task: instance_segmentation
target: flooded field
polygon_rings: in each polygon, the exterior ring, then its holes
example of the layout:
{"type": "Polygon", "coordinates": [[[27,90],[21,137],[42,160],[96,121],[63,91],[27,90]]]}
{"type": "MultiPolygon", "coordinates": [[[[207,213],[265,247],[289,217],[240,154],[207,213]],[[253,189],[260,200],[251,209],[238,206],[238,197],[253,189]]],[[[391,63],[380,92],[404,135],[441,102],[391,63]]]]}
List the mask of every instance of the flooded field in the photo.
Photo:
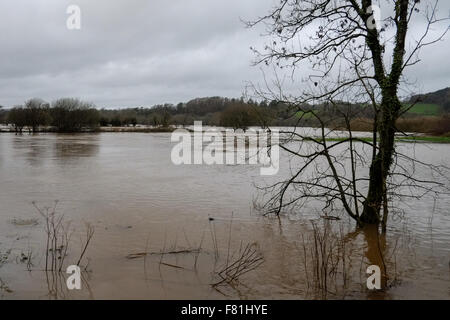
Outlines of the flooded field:
{"type": "MultiPolygon", "coordinates": [[[[0,298],[5,299],[29,298],[34,299],[225,299],[231,298],[252,299],[367,299],[450,299],[450,197],[411,199],[399,204],[402,214],[392,214],[386,239],[371,230],[360,231],[343,215],[341,220],[325,220],[320,218],[320,209],[309,206],[291,211],[280,219],[265,217],[254,208],[262,192],[256,186],[285,177],[290,169],[289,160],[282,154],[279,175],[262,179],[258,165],[173,165],[170,159],[171,148],[170,134],[112,133],[68,135],[43,134],[34,136],[3,133],[0,137],[0,298]],[[40,208],[53,207],[57,200],[57,213],[64,216],[64,223],[70,223],[71,247],[64,264],[76,264],[86,238],[86,222],[95,228],[95,233],[83,259],[82,290],[67,290],[64,272],[45,272],[45,222],[33,204],[40,208]],[[383,265],[386,272],[385,289],[373,292],[366,288],[366,267],[373,264],[383,265]],[[234,263],[241,267],[231,271],[234,263]]],[[[413,144],[403,143],[400,147],[433,164],[448,164],[450,159],[450,144],[413,144]]]]}

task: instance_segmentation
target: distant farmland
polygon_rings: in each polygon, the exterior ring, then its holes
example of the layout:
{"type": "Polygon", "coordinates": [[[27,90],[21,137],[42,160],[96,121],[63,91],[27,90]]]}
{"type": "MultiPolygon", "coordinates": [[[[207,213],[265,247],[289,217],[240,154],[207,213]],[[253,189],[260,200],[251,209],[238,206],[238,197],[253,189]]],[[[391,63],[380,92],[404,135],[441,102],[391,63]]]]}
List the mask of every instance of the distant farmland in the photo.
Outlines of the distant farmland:
{"type": "Polygon", "coordinates": [[[417,114],[425,116],[439,116],[442,112],[442,107],[436,104],[424,103],[416,103],[408,112],[408,113],[417,114]]]}

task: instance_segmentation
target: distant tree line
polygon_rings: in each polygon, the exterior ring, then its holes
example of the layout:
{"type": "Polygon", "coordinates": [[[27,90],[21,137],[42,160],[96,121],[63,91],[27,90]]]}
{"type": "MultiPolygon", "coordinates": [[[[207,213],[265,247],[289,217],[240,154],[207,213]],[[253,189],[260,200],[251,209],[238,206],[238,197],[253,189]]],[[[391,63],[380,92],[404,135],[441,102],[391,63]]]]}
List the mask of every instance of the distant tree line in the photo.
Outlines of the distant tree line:
{"type": "MultiPolygon", "coordinates": [[[[0,108],[0,122],[12,125],[17,133],[21,133],[24,129],[30,132],[36,132],[45,128],[46,131],[67,132],[91,131],[96,129],[100,126],[111,126],[115,127],[145,125],[157,127],[180,126],[192,125],[196,121],[202,121],[204,125],[231,127],[235,129],[256,126],[262,127],[275,126],[304,126],[315,127],[320,126],[316,118],[307,113],[295,111],[296,109],[281,102],[275,101],[258,101],[239,99],[233,99],[218,97],[195,98],[186,103],[170,104],[162,104],[151,107],[104,109],[96,109],[94,105],[74,98],[65,98],[59,99],[50,104],[41,99],[36,98],[26,101],[23,106],[18,106],[11,109],[0,108]]],[[[366,131],[371,124],[363,119],[374,119],[373,108],[363,104],[350,104],[343,101],[333,105],[325,104],[304,107],[320,115],[336,127],[345,127],[345,123],[339,122],[343,113],[348,115],[348,119],[354,119],[351,125],[366,131]]]]}
{"type": "Polygon", "coordinates": [[[194,99],[186,103],[156,105],[152,107],[105,109],[96,109],[94,105],[74,98],[63,98],[50,103],[38,98],[34,98],[27,101],[23,105],[14,107],[10,109],[0,108],[0,122],[12,125],[17,133],[22,133],[24,129],[33,133],[41,130],[63,132],[77,132],[85,130],[93,130],[100,126],[112,126],[116,127],[125,126],[148,125],[160,127],[192,125],[194,121],[201,121],[206,125],[212,125],[239,128],[246,128],[250,126],[289,125],[288,114],[284,105],[274,102],[255,102],[251,100],[222,98],[223,97],[208,97],[194,99]]]}
{"type": "MultiPolygon", "coordinates": [[[[272,101],[259,101],[218,97],[195,98],[186,103],[170,104],[162,104],[151,107],[104,109],[96,109],[94,105],[74,98],[65,98],[59,99],[50,104],[39,98],[34,98],[25,102],[23,106],[18,106],[8,110],[0,107],[0,122],[12,125],[17,133],[21,133],[25,128],[30,132],[37,132],[43,128],[47,131],[68,132],[77,132],[85,130],[94,130],[100,126],[107,126],[120,127],[125,126],[148,125],[159,127],[167,127],[171,125],[180,126],[192,125],[196,121],[202,121],[204,125],[231,127],[235,129],[256,126],[264,127],[273,126],[313,126],[317,125],[312,117],[307,117],[291,112],[290,108],[282,102],[272,101]]],[[[354,106],[360,115],[370,117],[370,108],[361,108],[361,106],[354,106]]],[[[323,110],[326,106],[314,106],[315,110],[323,110]]],[[[334,117],[331,109],[326,111],[330,117],[334,117]]]]}
{"type": "Polygon", "coordinates": [[[160,126],[164,127],[170,125],[181,126],[192,125],[194,121],[202,121],[204,125],[233,127],[234,128],[246,128],[252,126],[285,125],[290,125],[295,123],[295,119],[290,119],[293,115],[289,114],[286,106],[280,103],[274,101],[269,103],[265,101],[257,102],[250,100],[218,97],[195,98],[186,103],[156,105],[150,108],[104,109],[100,109],[100,126],[134,126],[138,124],[145,125],[160,126]]]}
{"type": "Polygon", "coordinates": [[[50,104],[38,98],[34,98],[25,102],[24,106],[17,106],[9,110],[2,121],[12,125],[17,133],[22,133],[25,127],[30,132],[38,132],[41,127],[49,127],[58,132],[78,132],[84,130],[91,130],[97,127],[99,123],[99,112],[93,104],[81,101],[82,100],[71,98],[65,98],[59,99],[50,104]]]}
{"type": "Polygon", "coordinates": [[[3,106],[0,106],[0,124],[6,122],[7,112],[3,106]]]}

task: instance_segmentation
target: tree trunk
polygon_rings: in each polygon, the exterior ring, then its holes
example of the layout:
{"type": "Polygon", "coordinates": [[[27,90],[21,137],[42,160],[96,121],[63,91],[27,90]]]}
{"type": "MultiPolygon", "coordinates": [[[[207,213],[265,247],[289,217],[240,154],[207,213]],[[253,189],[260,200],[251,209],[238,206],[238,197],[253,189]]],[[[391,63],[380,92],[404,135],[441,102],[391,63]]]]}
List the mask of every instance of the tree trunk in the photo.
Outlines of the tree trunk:
{"type": "Polygon", "coordinates": [[[364,205],[363,211],[360,218],[361,222],[365,224],[378,224],[380,221],[380,208],[381,202],[383,198],[383,190],[382,186],[383,176],[381,168],[381,160],[378,154],[376,159],[372,162],[370,170],[370,175],[369,188],[368,193],[364,205]]]}
{"type": "Polygon", "coordinates": [[[369,177],[369,188],[363,210],[360,219],[363,224],[379,224],[382,219],[380,215],[380,211],[386,198],[386,180],[389,174],[394,153],[395,125],[397,119],[401,108],[401,104],[397,96],[396,89],[383,90],[383,97],[381,105],[381,121],[379,121],[379,148],[376,156],[371,165],[369,177]]]}

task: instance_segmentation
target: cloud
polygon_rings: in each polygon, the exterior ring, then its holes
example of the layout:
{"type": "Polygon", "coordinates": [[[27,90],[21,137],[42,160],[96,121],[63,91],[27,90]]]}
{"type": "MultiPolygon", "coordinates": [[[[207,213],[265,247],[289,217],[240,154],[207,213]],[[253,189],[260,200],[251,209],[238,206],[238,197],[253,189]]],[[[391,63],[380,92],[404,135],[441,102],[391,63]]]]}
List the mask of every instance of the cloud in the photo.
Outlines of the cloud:
{"type": "MultiPolygon", "coordinates": [[[[0,62],[0,105],[13,106],[31,97],[40,97],[48,101],[65,96],[79,97],[93,102],[101,107],[148,106],[158,103],[185,101],[195,97],[218,95],[239,98],[247,81],[262,82],[260,70],[250,65],[254,57],[249,46],[262,46],[266,39],[260,37],[262,29],[246,29],[241,19],[253,19],[267,12],[274,0],[181,0],[173,1],[153,0],[149,1],[137,0],[72,0],[1,0],[0,7],[3,16],[0,22],[1,33],[0,62]],[[76,4],[81,8],[82,28],[75,31],[66,29],[67,7],[71,4],[76,4]]],[[[437,61],[444,61],[448,53],[449,43],[445,42],[436,46],[441,49],[423,50],[423,62],[411,75],[420,75],[420,81],[426,90],[432,90],[447,86],[449,67],[437,61]]]]}

